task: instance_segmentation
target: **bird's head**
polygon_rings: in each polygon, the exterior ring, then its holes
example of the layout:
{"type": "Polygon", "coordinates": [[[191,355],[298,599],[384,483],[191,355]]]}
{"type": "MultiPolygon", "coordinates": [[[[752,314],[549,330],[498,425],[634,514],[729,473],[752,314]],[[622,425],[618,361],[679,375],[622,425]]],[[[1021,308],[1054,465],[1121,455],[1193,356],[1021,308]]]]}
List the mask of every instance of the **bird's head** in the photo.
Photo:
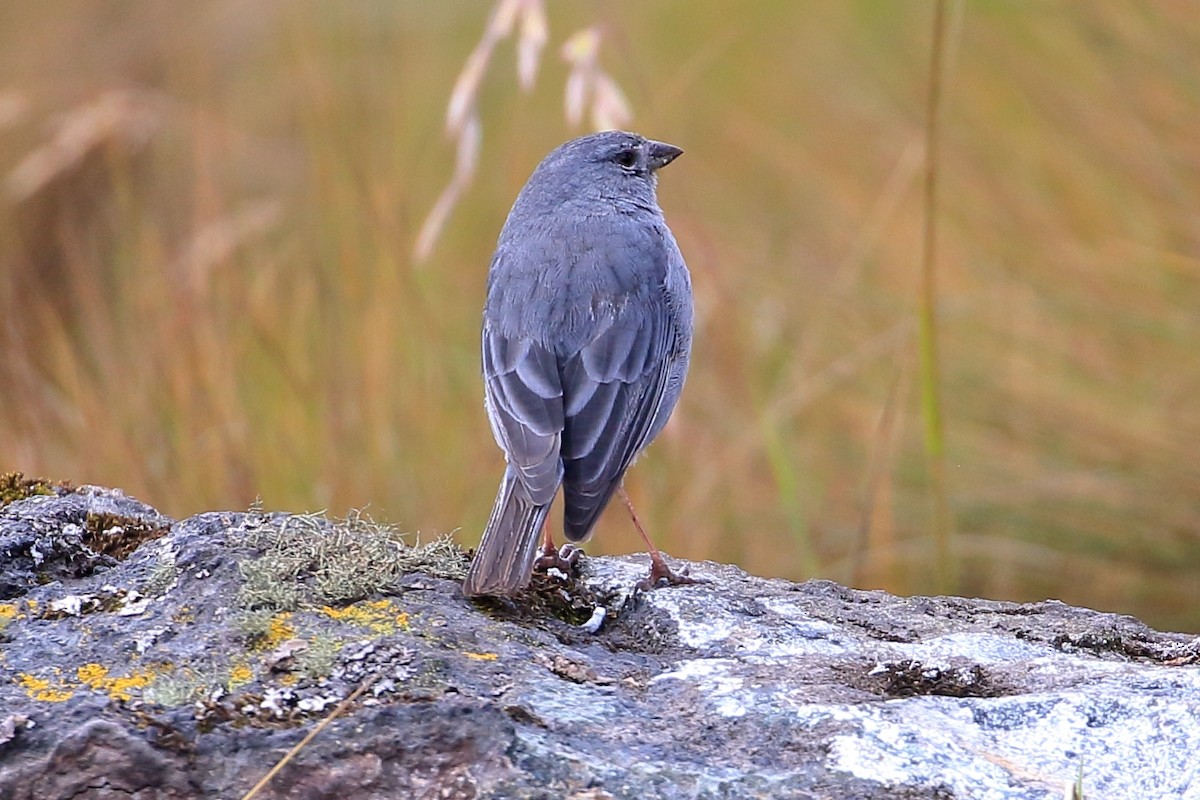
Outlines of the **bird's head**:
{"type": "Polygon", "coordinates": [[[540,193],[558,195],[564,200],[573,195],[580,197],[602,197],[626,196],[635,200],[654,200],[657,171],[677,158],[684,151],[675,145],[648,139],[635,133],[620,131],[605,131],[584,136],[564,143],[547,155],[530,178],[529,186],[541,189],[540,193]]]}

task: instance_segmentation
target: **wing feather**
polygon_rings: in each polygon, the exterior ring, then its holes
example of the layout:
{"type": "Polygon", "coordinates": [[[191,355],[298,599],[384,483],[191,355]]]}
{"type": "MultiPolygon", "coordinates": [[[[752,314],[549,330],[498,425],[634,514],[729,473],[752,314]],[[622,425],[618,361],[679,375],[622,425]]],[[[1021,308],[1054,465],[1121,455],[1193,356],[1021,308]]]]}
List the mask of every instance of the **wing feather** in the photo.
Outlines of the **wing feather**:
{"type": "Polygon", "coordinates": [[[563,388],[571,411],[564,420],[564,526],[567,537],[577,541],[586,538],[636,455],[648,444],[665,397],[667,381],[672,372],[672,324],[669,307],[651,304],[625,309],[621,316],[583,347],[563,372],[563,388]],[[581,404],[574,400],[585,395],[589,398],[581,404]]]}
{"type": "Polygon", "coordinates": [[[564,424],[563,395],[555,357],[549,350],[526,339],[515,341],[485,325],[483,335],[485,405],[494,435],[509,463],[515,470],[523,493],[534,504],[546,504],[551,502],[563,477],[563,466],[559,451],[564,424]]]}

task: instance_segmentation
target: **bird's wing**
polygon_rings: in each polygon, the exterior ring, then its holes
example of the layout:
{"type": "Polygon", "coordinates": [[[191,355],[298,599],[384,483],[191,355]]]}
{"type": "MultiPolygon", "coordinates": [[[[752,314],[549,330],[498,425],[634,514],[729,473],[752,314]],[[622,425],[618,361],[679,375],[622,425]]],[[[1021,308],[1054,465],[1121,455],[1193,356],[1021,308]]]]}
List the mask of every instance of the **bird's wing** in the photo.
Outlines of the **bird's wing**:
{"type": "Polygon", "coordinates": [[[597,334],[576,353],[562,363],[560,384],[566,399],[562,446],[564,464],[565,534],[576,541],[586,538],[634,458],[649,443],[671,373],[677,322],[661,294],[615,308],[601,319],[597,334]]]}
{"type": "Polygon", "coordinates": [[[563,469],[559,451],[564,422],[563,392],[556,358],[553,352],[525,337],[507,335],[484,323],[482,352],[485,389],[485,405],[495,438],[505,453],[530,501],[538,505],[550,504],[562,479],[563,469]]]}

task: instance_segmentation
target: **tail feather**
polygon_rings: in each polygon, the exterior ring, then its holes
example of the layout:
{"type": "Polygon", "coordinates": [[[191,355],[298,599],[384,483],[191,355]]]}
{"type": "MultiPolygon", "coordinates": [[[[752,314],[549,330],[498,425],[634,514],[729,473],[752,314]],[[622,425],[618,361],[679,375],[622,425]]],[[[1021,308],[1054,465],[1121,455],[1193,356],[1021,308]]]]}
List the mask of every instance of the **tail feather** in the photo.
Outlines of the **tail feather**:
{"type": "Polygon", "coordinates": [[[527,586],[530,580],[540,532],[550,509],[550,504],[539,505],[530,501],[511,468],[506,470],[490,517],[465,579],[463,590],[467,596],[490,595],[509,595],[527,586]]]}

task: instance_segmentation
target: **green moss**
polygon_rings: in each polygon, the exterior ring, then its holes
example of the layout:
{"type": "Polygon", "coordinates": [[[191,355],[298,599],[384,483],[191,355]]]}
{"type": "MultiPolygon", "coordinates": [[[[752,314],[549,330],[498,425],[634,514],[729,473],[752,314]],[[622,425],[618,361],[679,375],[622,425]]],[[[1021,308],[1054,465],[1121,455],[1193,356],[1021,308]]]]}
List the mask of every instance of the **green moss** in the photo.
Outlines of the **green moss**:
{"type": "Polygon", "coordinates": [[[231,620],[234,626],[242,635],[245,639],[248,647],[253,648],[259,647],[269,636],[276,612],[270,607],[250,610],[243,610],[235,614],[231,620]]]}
{"type": "Polygon", "coordinates": [[[143,692],[143,699],[151,703],[166,707],[175,707],[185,705],[199,698],[203,690],[208,687],[208,682],[195,675],[187,674],[162,676],[153,681],[143,692]]]}
{"type": "Polygon", "coordinates": [[[83,540],[85,545],[95,552],[109,556],[119,561],[124,560],[144,543],[161,538],[169,531],[170,526],[161,526],[137,517],[104,513],[89,512],[85,519],[83,540]]]}
{"type": "Polygon", "coordinates": [[[308,679],[315,680],[330,675],[336,662],[344,643],[331,637],[317,636],[307,642],[307,647],[296,654],[295,665],[295,672],[308,679]]]}
{"type": "Polygon", "coordinates": [[[55,485],[42,478],[26,478],[22,472],[14,471],[0,474],[0,507],[33,496],[57,494],[56,489],[66,492],[72,491],[71,485],[63,481],[55,485]]]}
{"type": "MultiPolygon", "coordinates": [[[[473,600],[476,607],[499,619],[518,620],[538,626],[550,617],[572,625],[580,625],[588,621],[597,607],[613,608],[619,604],[616,590],[600,591],[573,577],[564,582],[543,572],[534,572],[530,585],[513,599],[507,598],[479,597],[473,600]]],[[[609,621],[616,620],[616,612],[612,612],[609,621]]]]}
{"type": "Polygon", "coordinates": [[[174,552],[166,547],[160,554],[159,558],[151,569],[149,574],[143,583],[140,590],[144,595],[158,597],[164,595],[169,588],[173,585],[179,574],[179,569],[175,561],[174,552]]]}
{"type": "Polygon", "coordinates": [[[428,544],[409,545],[396,529],[376,523],[367,516],[356,511],[343,520],[332,521],[320,515],[298,515],[275,518],[262,517],[247,525],[244,541],[260,553],[238,565],[244,580],[237,602],[244,609],[264,608],[283,610],[345,604],[391,589],[405,573],[417,571],[459,580],[465,575],[466,560],[461,550],[445,536],[428,544]]]}

